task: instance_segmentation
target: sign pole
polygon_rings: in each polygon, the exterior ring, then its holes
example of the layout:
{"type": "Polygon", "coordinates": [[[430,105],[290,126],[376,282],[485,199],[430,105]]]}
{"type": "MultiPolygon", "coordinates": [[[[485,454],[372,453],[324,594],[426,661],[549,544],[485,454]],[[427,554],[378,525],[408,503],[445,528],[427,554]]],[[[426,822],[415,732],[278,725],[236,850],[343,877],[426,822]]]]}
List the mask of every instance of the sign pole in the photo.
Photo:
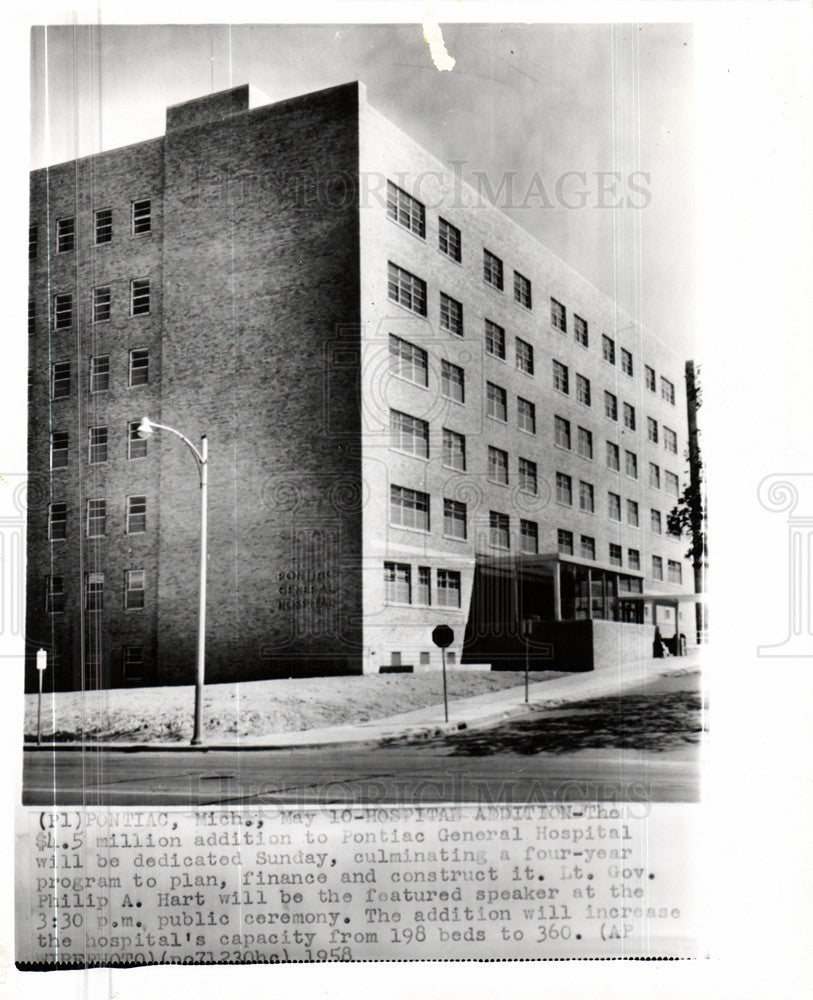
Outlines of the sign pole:
{"type": "Polygon", "coordinates": [[[43,687],[43,678],[47,663],[47,654],[44,649],[40,649],[37,653],[38,691],[37,733],[37,744],[41,745],[41,715],[43,687]]]}
{"type": "MultiPolygon", "coordinates": [[[[530,627],[525,632],[524,636],[525,668],[525,703],[529,703],[529,639],[530,627]]],[[[530,622],[527,622],[528,626],[530,626],[530,622]]]]}
{"type": "Polygon", "coordinates": [[[444,706],[445,723],[448,722],[447,680],[446,675],[446,648],[442,647],[442,662],[443,684],[444,706]]]}

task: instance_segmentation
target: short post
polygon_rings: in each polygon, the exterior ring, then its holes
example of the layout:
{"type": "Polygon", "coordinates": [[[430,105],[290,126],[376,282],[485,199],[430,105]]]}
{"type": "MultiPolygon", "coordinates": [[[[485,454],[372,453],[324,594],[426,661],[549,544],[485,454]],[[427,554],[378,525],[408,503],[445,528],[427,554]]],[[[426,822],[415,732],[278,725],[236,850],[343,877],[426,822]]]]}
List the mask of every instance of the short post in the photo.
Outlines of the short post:
{"type": "Polygon", "coordinates": [[[444,710],[445,722],[449,722],[448,715],[447,682],[446,671],[446,648],[452,644],[454,640],[454,632],[448,625],[442,624],[435,627],[432,634],[433,643],[442,650],[442,664],[443,684],[444,710]]]}
{"type": "Polygon", "coordinates": [[[38,673],[38,702],[37,725],[37,744],[41,745],[41,716],[43,685],[43,679],[47,664],[47,654],[45,649],[40,648],[37,653],[37,660],[36,664],[38,673]]]}

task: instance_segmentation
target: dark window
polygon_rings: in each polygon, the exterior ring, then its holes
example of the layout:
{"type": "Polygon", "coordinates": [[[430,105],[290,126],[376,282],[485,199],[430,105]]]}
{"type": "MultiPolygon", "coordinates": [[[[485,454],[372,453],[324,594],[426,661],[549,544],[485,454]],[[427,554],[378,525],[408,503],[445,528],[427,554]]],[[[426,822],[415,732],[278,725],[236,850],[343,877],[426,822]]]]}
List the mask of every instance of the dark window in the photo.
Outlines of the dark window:
{"type": "Polygon", "coordinates": [[[487,415],[503,422],[507,422],[507,395],[505,389],[495,384],[487,382],[487,415]]]}
{"type": "Polygon", "coordinates": [[[590,536],[582,535],[580,539],[580,551],[581,557],[586,559],[595,560],[595,539],[590,536]]]}
{"type": "Polygon", "coordinates": [[[664,400],[673,405],[675,404],[675,389],[674,384],[664,377],[661,377],[661,395],[664,400]]]}
{"type": "Polygon", "coordinates": [[[510,549],[510,524],[508,515],[500,512],[490,511],[489,515],[490,545],[497,548],[506,549],[510,549]]]}
{"type": "Polygon", "coordinates": [[[141,680],[143,677],[144,660],[143,647],[137,646],[126,646],[123,651],[123,663],[122,667],[123,675],[123,680],[130,681],[141,680]]]}
{"type": "Polygon", "coordinates": [[[65,540],[67,536],[67,504],[63,502],[50,504],[49,521],[49,538],[52,540],[65,540]]]}
{"type": "Polygon", "coordinates": [[[591,406],[591,387],[590,380],[586,377],[580,374],[576,374],[576,397],[578,402],[586,406],[591,406]]]}
{"type": "Polygon", "coordinates": [[[36,259],[38,251],[38,226],[32,223],[29,227],[29,260],[36,259]]]}
{"type": "Polygon", "coordinates": [[[106,321],[110,319],[111,298],[111,291],[110,286],[102,286],[93,289],[93,321],[96,322],[106,321]]]}
{"type": "Polygon", "coordinates": [[[576,342],[587,349],[589,345],[588,326],[587,322],[579,316],[574,314],[574,334],[576,342]]]}
{"type": "Polygon", "coordinates": [[[572,506],[572,478],[568,475],[557,471],[556,479],[557,502],[563,505],[572,506]]]}
{"type": "Polygon", "coordinates": [[[489,445],[488,452],[488,477],[490,481],[502,485],[508,485],[508,454],[503,450],[489,445]]]}
{"type": "Polygon", "coordinates": [[[429,606],[431,605],[431,568],[419,565],[418,569],[416,603],[429,606]]]}
{"type": "Polygon", "coordinates": [[[461,261],[461,231],[443,218],[439,218],[439,250],[457,262],[461,261]]]}
{"type": "Polygon", "coordinates": [[[426,351],[415,345],[394,335],[389,334],[389,349],[390,371],[395,374],[411,382],[424,387],[428,386],[428,357],[426,351]]]}
{"type": "Polygon", "coordinates": [[[52,398],[56,399],[66,397],[70,395],[71,385],[71,366],[70,361],[52,364],[52,398]]]}
{"type": "Polygon", "coordinates": [[[564,394],[569,394],[569,376],[568,367],[556,360],[552,360],[553,387],[564,394]]]}
{"type": "Polygon", "coordinates": [[[623,422],[625,427],[634,431],[636,428],[636,419],[634,407],[630,404],[625,402],[623,405],[623,422]]]}
{"type": "Polygon", "coordinates": [[[151,233],[151,201],[147,199],[132,202],[132,231],[133,235],[139,235],[151,233]]]}
{"type": "Polygon", "coordinates": [[[135,279],[131,281],[131,315],[134,316],[150,314],[150,280],[146,278],[144,279],[135,279]]]}
{"type": "Polygon", "coordinates": [[[515,345],[516,367],[527,374],[534,375],[534,359],[533,348],[531,344],[518,337],[515,340],[515,345]]]}
{"type": "Polygon", "coordinates": [[[88,434],[89,444],[89,462],[92,464],[102,463],[107,461],[107,455],[108,435],[106,426],[90,427],[88,434]]]}
{"type": "Polygon", "coordinates": [[[75,244],[75,221],[73,217],[57,220],[57,253],[68,252],[74,250],[75,244]]]}
{"type": "Polygon", "coordinates": [[[393,448],[424,458],[429,458],[429,427],[428,422],[405,413],[390,409],[390,443],[393,448]]]}
{"type": "Polygon", "coordinates": [[[558,552],[563,555],[573,555],[573,535],[572,531],[562,529],[558,529],[557,534],[557,542],[558,552]]]}
{"type": "Polygon", "coordinates": [[[467,514],[466,503],[446,498],[444,498],[444,513],[443,534],[454,539],[465,540],[467,537],[467,514]]]}
{"type": "Polygon", "coordinates": [[[46,578],[45,602],[46,606],[46,612],[51,613],[59,613],[64,611],[65,603],[64,578],[60,576],[51,576],[46,578]]]}
{"type": "Polygon", "coordinates": [[[147,456],[148,443],[147,439],[141,438],[138,433],[138,429],[140,425],[140,421],[136,421],[128,423],[128,451],[127,455],[128,459],[136,459],[143,458],[147,456]]]}
{"type": "Polygon", "coordinates": [[[94,212],[94,237],[96,245],[102,245],[112,241],[112,209],[101,209],[94,212]]]}
{"type": "Polygon", "coordinates": [[[443,432],[443,464],[448,467],[461,471],[465,471],[466,467],[466,451],[465,436],[444,427],[443,432]]]}
{"type": "Polygon", "coordinates": [[[68,467],[69,449],[69,432],[55,431],[51,433],[51,469],[68,467]]]}
{"type": "Polygon", "coordinates": [[[104,574],[100,573],[89,573],[85,575],[85,589],[86,599],[85,606],[87,611],[101,611],[103,607],[104,574]]]}
{"type": "Polygon", "coordinates": [[[395,603],[410,604],[412,599],[411,590],[411,568],[409,564],[405,564],[390,562],[384,562],[384,571],[385,600],[395,603]]]}
{"type": "Polygon", "coordinates": [[[444,397],[463,404],[465,400],[465,376],[464,369],[442,358],[441,363],[441,392],[444,397]]]}
{"type": "Polygon", "coordinates": [[[523,430],[533,434],[536,434],[535,404],[521,397],[517,397],[518,417],[518,427],[523,430]]]}
{"type": "Polygon", "coordinates": [[[425,208],[422,203],[388,180],[387,185],[387,216],[393,220],[422,238],[425,237],[425,208]]]}
{"type": "Polygon", "coordinates": [[[426,298],[426,282],[395,264],[388,262],[388,295],[391,300],[420,315],[425,316],[427,311],[426,298]]]}
{"type": "Polygon", "coordinates": [[[615,342],[609,337],[603,334],[602,339],[602,355],[604,360],[610,364],[615,365],[616,361],[615,352],[615,342]]]}
{"type": "Polygon", "coordinates": [[[125,574],[125,610],[139,610],[144,608],[145,604],[145,571],[140,569],[138,570],[128,570],[125,574]]]}
{"type": "Polygon", "coordinates": [[[36,305],[34,300],[29,300],[28,305],[28,333],[30,337],[36,334],[36,305]]]}
{"type": "Polygon", "coordinates": [[[551,300],[551,323],[554,328],[564,333],[567,331],[567,327],[566,310],[565,306],[552,297],[551,300]]]}
{"type": "Polygon", "coordinates": [[[54,324],[56,329],[63,329],[72,327],[73,313],[73,295],[68,293],[54,296],[54,324]]]}
{"type": "Polygon", "coordinates": [[[514,300],[529,309],[532,309],[532,300],[531,281],[515,270],[514,275],[514,300]]]}
{"type": "Polygon", "coordinates": [[[93,393],[109,390],[109,356],[95,356],[90,358],[90,392],[93,393]]]}
{"type": "Polygon", "coordinates": [[[503,263],[501,259],[486,249],[483,250],[483,276],[486,283],[499,290],[503,290],[503,263]]]}
{"type": "Polygon", "coordinates": [[[609,543],[609,561],[611,565],[622,566],[622,549],[621,545],[614,543],[609,543]]]}
{"type": "Polygon", "coordinates": [[[571,429],[569,421],[556,415],[554,418],[555,434],[555,444],[570,451],[571,447],[571,429]]]}
{"type": "Polygon", "coordinates": [[[623,373],[629,376],[633,376],[633,361],[632,354],[627,350],[621,347],[620,351],[621,359],[621,368],[623,373]]]}
{"type": "Polygon", "coordinates": [[[408,528],[412,528],[428,532],[430,527],[429,498],[428,494],[397,485],[390,485],[390,519],[392,524],[408,528]]]}
{"type": "Polygon", "coordinates": [[[461,579],[459,571],[437,569],[437,602],[439,606],[460,608],[461,603],[461,579]]]}
{"type": "Polygon", "coordinates": [[[126,520],[126,533],[131,534],[146,532],[146,497],[141,495],[127,497],[126,520]]]}
{"type": "Polygon", "coordinates": [[[621,522],[621,500],[620,496],[612,492],[608,492],[608,516],[612,521],[621,522]]]}
{"type": "Polygon", "coordinates": [[[145,349],[136,349],[130,351],[129,375],[129,386],[134,387],[148,384],[149,380],[149,352],[145,349]]]}
{"type": "Polygon", "coordinates": [[[656,374],[654,369],[649,366],[645,366],[645,378],[647,389],[655,394],[656,391],[656,374]]]}
{"type": "Polygon", "coordinates": [[[520,519],[520,548],[523,553],[530,554],[538,554],[538,523],[529,520],[520,519]]]}
{"type": "Polygon", "coordinates": [[[462,337],[464,332],[463,323],[463,308],[461,303],[444,293],[440,291],[440,328],[462,337]]]}
{"type": "Polygon", "coordinates": [[[522,491],[536,495],[538,492],[538,486],[537,465],[534,461],[520,457],[518,466],[519,478],[519,486],[522,491]]]}
{"type": "Polygon", "coordinates": [[[87,503],[86,531],[87,537],[103,537],[106,533],[106,499],[89,499],[87,503]]]}
{"type": "Polygon", "coordinates": [[[617,397],[613,394],[605,390],[604,396],[605,400],[605,415],[609,420],[617,421],[618,415],[617,397]]]}
{"type": "Polygon", "coordinates": [[[505,340],[505,332],[503,328],[486,318],[485,323],[485,340],[487,353],[504,361],[506,355],[505,340]]]}

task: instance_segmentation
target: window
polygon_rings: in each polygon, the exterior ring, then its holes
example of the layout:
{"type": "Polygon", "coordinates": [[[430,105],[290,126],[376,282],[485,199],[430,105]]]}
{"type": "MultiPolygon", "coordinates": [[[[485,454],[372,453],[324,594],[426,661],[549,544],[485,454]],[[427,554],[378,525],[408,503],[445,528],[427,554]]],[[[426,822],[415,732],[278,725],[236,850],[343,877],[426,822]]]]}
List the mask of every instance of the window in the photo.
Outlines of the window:
{"type": "Polygon", "coordinates": [[[520,551],[526,554],[538,554],[538,527],[537,523],[530,520],[520,519],[520,551]]]}
{"type": "Polygon", "coordinates": [[[639,527],[639,506],[637,502],[627,498],[626,502],[627,524],[635,528],[639,527]]]}
{"type": "Polygon", "coordinates": [[[409,564],[384,562],[384,571],[385,600],[392,603],[411,604],[411,568],[409,564]]]}
{"type": "Polygon", "coordinates": [[[620,496],[612,492],[608,492],[608,516],[612,521],[621,522],[621,500],[620,496]]]}
{"type": "Polygon", "coordinates": [[[387,181],[387,215],[391,219],[420,237],[425,238],[425,208],[423,204],[390,181],[387,181]]]}
{"type": "Polygon", "coordinates": [[[567,331],[566,309],[564,305],[559,302],[555,299],[551,297],[550,301],[551,305],[551,325],[556,329],[564,333],[567,331]]]}
{"type": "Polygon", "coordinates": [[[605,361],[612,365],[616,365],[615,346],[615,341],[606,335],[602,335],[602,354],[604,361],[605,361]]]}
{"type": "Polygon", "coordinates": [[[588,326],[586,321],[579,316],[574,314],[574,335],[576,342],[585,348],[589,347],[588,326]]]}
{"type": "Polygon", "coordinates": [[[572,506],[572,478],[568,475],[557,471],[556,476],[556,481],[557,503],[568,506],[572,506]]]}
{"type": "Polygon", "coordinates": [[[665,450],[673,454],[677,454],[677,436],[674,431],[664,426],[663,431],[664,446],[665,450]]]}
{"type": "Polygon", "coordinates": [[[609,561],[611,565],[618,566],[622,566],[622,549],[621,545],[614,543],[609,543],[609,561]]]}
{"type": "Polygon", "coordinates": [[[462,337],[464,333],[463,320],[463,307],[461,303],[447,294],[440,292],[440,323],[441,329],[447,330],[457,336],[462,337]]]}
{"type": "Polygon", "coordinates": [[[580,481],[579,486],[579,496],[580,510],[587,513],[594,513],[594,485],[585,481],[580,481]]]}
{"type": "Polygon", "coordinates": [[[503,328],[487,319],[485,321],[485,341],[487,353],[504,361],[506,355],[505,340],[505,332],[503,328]]]}
{"type": "Polygon", "coordinates": [[[96,246],[108,243],[112,241],[112,209],[101,209],[94,212],[94,238],[96,246]]]}
{"type": "Polygon", "coordinates": [[[490,542],[491,546],[502,549],[510,549],[509,515],[494,511],[489,511],[490,542]]]}
{"type": "Polygon", "coordinates": [[[102,463],[107,461],[107,451],[108,435],[106,426],[100,426],[98,427],[90,427],[88,432],[89,446],[89,463],[93,464],[102,463]]]}
{"type": "Polygon", "coordinates": [[[565,394],[569,394],[569,374],[567,366],[553,359],[552,363],[553,385],[555,389],[565,394]]]}
{"type": "Polygon", "coordinates": [[[595,540],[592,536],[581,535],[580,540],[580,553],[581,557],[586,559],[595,560],[595,540]]]}
{"type": "Polygon", "coordinates": [[[486,249],[483,250],[483,271],[484,281],[488,284],[499,290],[503,290],[503,263],[501,259],[486,249]]]}
{"type": "Polygon", "coordinates": [[[145,604],[145,570],[129,570],[125,572],[125,599],[124,606],[126,610],[139,610],[144,608],[145,604]]]}
{"type": "Polygon", "coordinates": [[[38,250],[38,226],[32,223],[29,227],[29,260],[33,260],[36,259],[38,250]]]}
{"type": "Polygon", "coordinates": [[[532,306],[531,281],[518,272],[514,270],[514,300],[530,310],[532,306]]]}
{"type": "Polygon", "coordinates": [[[657,509],[651,509],[650,514],[650,521],[652,533],[660,535],[662,533],[661,514],[657,509]]]}
{"type": "Polygon", "coordinates": [[[632,479],[638,479],[638,474],[637,455],[633,452],[627,450],[625,453],[625,474],[632,479]]]}
{"type": "Polygon", "coordinates": [[[460,403],[465,403],[465,376],[464,369],[442,358],[441,363],[441,392],[444,397],[460,403]]]}
{"type": "Polygon", "coordinates": [[[590,380],[586,377],[580,374],[576,374],[576,398],[578,402],[586,406],[591,406],[591,389],[590,380]]]}
{"type": "Polygon", "coordinates": [[[45,599],[45,608],[47,613],[60,613],[64,611],[65,603],[64,578],[60,576],[51,576],[46,578],[45,599]]]}
{"type": "Polygon", "coordinates": [[[487,382],[487,415],[503,422],[507,422],[507,397],[505,389],[495,384],[487,382]]]}
{"type": "Polygon", "coordinates": [[[93,297],[92,308],[93,322],[100,322],[110,320],[111,294],[110,286],[101,286],[93,289],[93,297]]]}
{"type": "Polygon", "coordinates": [[[426,316],[427,311],[426,298],[426,282],[395,264],[388,262],[388,295],[391,300],[422,316],[426,316]]]}
{"type": "Polygon", "coordinates": [[[131,281],[131,316],[144,315],[149,314],[150,310],[150,281],[147,277],[146,279],[135,279],[131,281]]]}
{"type": "Polygon", "coordinates": [[[128,459],[137,459],[147,457],[147,451],[148,443],[147,439],[142,439],[137,432],[140,425],[140,421],[135,421],[128,424],[128,448],[127,455],[128,459]]]}
{"type": "Polygon", "coordinates": [[[151,233],[151,201],[148,199],[133,202],[131,219],[132,231],[132,235],[141,235],[151,233]]]}
{"type": "Polygon", "coordinates": [[[673,383],[664,377],[662,376],[660,381],[661,385],[661,397],[673,406],[675,403],[675,388],[673,383]]]}
{"type": "Polygon", "coordinates": [[[429,494],[396,485],[390,485],[390,520],[393,525],[425,531],[430,530],[429,494]]]}
{"type": "Polygon", "coordinates": [[[630,404],[625,402],[623,405],[623,422],[625,427],[634,431],[636,428],[635,408],[630,404]]]}
{"type": "Polygon", "coordinates": [[[73,295],[68,293],[54,296],[54,321],[55,329],[63,329],[72,327],[73,313],[72,305],[73,301],[73,295]]]}
{"type": "Polygon", "coordinates": [[[515,343],[516,367],[527,374],[534,375],[534,361],[533,348],[531,344],[517,337],[515,343]]]}
{"type": "Polygon", "coordinates": [[[556,415],[554,418],[555,432],[555,444],[559,447],[569,450],[571,449],[571,429],[569,421],[556,415]]]}
{"type": "Polygon", "coordinates": [[[443,532],[445,536],[464,541],[467,537],[467,509],[465,503],[444,497],[444,513],[443,532]]]}
{"type": "Polygon", "coordinates": [[[519,479],[519,486],[522,491],[535,495],[538,493],[537,464],[530,460],[520,457],[518,465],[519,479]]]}
{"type": "Polygon", "coordinates": [[[34,391],[34,370],[29,367],[27,375],[27,399],[29,404],[33,403],[34,391]]]}
{"type": "Polygon", "coordinates": [[[573,532],[563,529],[558,529],[557,534],[557,545],[559,554],[566,555],[573,555],[573,532]]]}
{"type": "Polygon", "coordinates": [[[461,583],[460,572],[451,570],[437,569],[437,603],[439,606],[460,608],[461,603],[461,583]]]}
{"type": "Polygon", "coordinates": [[[592,432],[580,426],[577,429],[577,453],[582,457],[589,460],[593,460],[593,447],[592,432]]]}
{"type": "Polygon", "coordinates": [[[109,356],[95,356],[90,358],[90,392],[93,393],[109,390],[109,356]]]}
{"type": "Polygon", "coordinates": [[[75,221],[73,217],[57,220],[57,253],[68,252],[74,250],[75,244],[75,221]]]}
{"type": "Polygon", "coordinates": [[[649,463],[649,484],[652,489],[660,489],[660,470],[659,466],[653,463],[649,463]]]}
{"type": "Polygon", "coordinates": [[[129,359],[129,386],[134,387],[148,384],[149,380],[149,352],[145,349],[136,349],[130,351],[129,359]]]}
{"type": "Polygon", "coordinates": [[[466,467],[466,449],[465,436],[446,428],[443,428],[443,437],[442,441],[443,451],[442,461],[444,466],[461,471],[465,471],[466,467]]]}
{"type": "Polygon", "coordinates": [[[680,492],[679,483],[679,479],[677,475],[667,470],[664,474],[665,478],[665,490],[675,497],[679,497],[680,492]]]}
{"type": "Polygon", "coordinates": [[[461,231],[443,218],[439,218],[439,250],[457,262],[461,261],[461,231]]]}
{"type": "Polygon", "coordinates": [[[654,369],[647,365],[645,365],[645,380],[647,389],[655,394],[656,391],[656,374],[654,369]]]}
{"type": "Polygon", "coordinates": [[[650,442],[657,444],[659,439],[658,430],[658,422],[654,419],[650,417],[647,417],[647,435],[650,442]]]}
{"type": "Polygon", "coordinates": [[[127,497],[126,518],[126,533],[131,534],[146,532],[146,496],[140,495],[136,495],[127,497]]]}
{"type": "Polygon", "coordinates": [[[418,570],[416,598],[416,603],[429,606],[431,605],[431,568],[419,565],[418,570]]]}
{"type": "Polygon", "coordinates": [[[413,383],[424,387],[428,386],[428,369],[427,352],[419,347],[390,333],[389,338],[389,363],[390,372],[413,383]]]}
{"type": "Polygon", "coordinates": [[[629,548],[627,554],[628,565],[631,570],[640,571],[640,551],[634,548],[629,548]]]}
{"type": "Polygon", "coordinates": [[[656,580],[663,580],[663,562],[662,557],[652,555],[652,577],[656,580]]]}
{"type": "Polygon", "coordinates": [[[536,434],[535,404],[521,397],[517,397],[518,423],[519,428],[532,434],[536,434]]]}
{"type": "Polygon", "coordinates": [[[392,448],[424,458],[429,458],[429,427],[428,422],[399,411],[390,409],[390,444],[392,448]]]}
{"type": "Polygon", "coordinates": [[[608,391],[605,391],[604,395],[605,405],[605,415],[609,420],[617,421],[618,417],[617,397],[608,391]]]}
{"type": "Polygon", "coordinates": [[[606,442],[607,450],[607,465],[611,470],[620,471],[620,453],[618,445],[608,441],[606,442]]]}
{"type": "Polygon", "coordinates": [[[50,505],[49,516],[49,536],[50,540],[65,540],[67,536],[67,503],[55,503],[50,505]]]}
{"type": "Polygon", "coordinates": [[[682,583],[682,566],[680,562],[675,560],[668,560],[667,568],[668,572],[668,578],[669,582],[678,584],[682,583]]]}
{"type": "Polygon", "coordinates": [[[122,666],[123,676],[123,680],[130,681],[141,680],[143,676],[144,659],[143,652],[143,647],[137,646],[126,646],[123,651],[123,662],[122,666]]]}
{"type": "Polygon", "coordinates": [[[71,368],[70,361],[52,364],[52,376],[51,383],[53,399],[64,398],[70,395],[71,383],[71,368]]]}
{"type": "Polygon", "coordinates": [[[91,499],[87,501],[86,515],[86,531],[87,537],[103,537],[106,533],[106,499],[91,499]]]}
{"type": "Polygon", "coordinates": [[[508,456],[507,452],[493,446],[489,446],[488,451],[488,477],[491,482],[503,485],[508,485],[508,456]]]}
{"type": "Polygon", "coordinates": [[[36,304],[34,300],[29,300],[28,305],[28,335],[31,336],[35,335],[36,331],[36,304]]]}
{"type": "Polygon", "coordinates": [[[55,431],[51,433],[51,469],[68,467],[69,432],[55,431]]]}
{"type": "Polygon", "coordinates": [[[623,373],[631,377],[634,375],[633,367],[633,361],[632,354],[627,350],[621,347],[620,351],[621,359],[621,368],[623,373]]]}

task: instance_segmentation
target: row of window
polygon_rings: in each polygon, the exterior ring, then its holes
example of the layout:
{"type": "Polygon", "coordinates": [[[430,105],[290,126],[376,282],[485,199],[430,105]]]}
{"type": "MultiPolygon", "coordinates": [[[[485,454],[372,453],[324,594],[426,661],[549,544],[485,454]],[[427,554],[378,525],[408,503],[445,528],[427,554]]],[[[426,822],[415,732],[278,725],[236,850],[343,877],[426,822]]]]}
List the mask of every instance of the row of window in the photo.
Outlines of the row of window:
{"type": "MultiPolygon", "coordinates": [[[[133,388],[149,384],[149,349],[132,349],[129,353],[128,378],[128,387],[133,388]]],[[[89,368],[89,389],[91,393],[108,391],[110,383],[110,358],[107,354],[90,357],[89,368]]],[[[72,361],[52,363],[50,384],[51,398],[56,399],[68,397],[72,389],[72,361]]]]}
{"type": "MultiPolygon", "coordinates": [[[[88,427],[88,463],[95,464],[106,462],[108,458],[109,435],[107,426],[88,427]]],[[[50,448],[50,461],[51,469],[67,468],[69,462],[69,451],[70,439],[68,431],[53,431],[51,435],[50,448]]],[[[139,459],[147,457],[148,441],[138,435],[139,421],[132,421],[127,423],[126,448],[127,459],[139,459]]]]}
{"type": "MultiPolygon", "coordinates": [[[[562,555],[575,556],[574,535],[572,531],[558,528],[557,535],[558,552],[562,555]]],[[[579,542],[579,557],[595,561],[596,555],[596,543],[593,537],[581,534],[579,542]]],[[[616,543],[608,543],[608,560],[611,566],[623,567],[623,547],[616,543]]],[[[668,580],[673,583],[682,583],[682,564],[677,560],[668,561],[668,580]]],[[[663,558],[654,554],[651,558],[651,577],[656,580],[663,580],[663,558]]],[[[640,571],[640,550],[633,548],[627,548],[627,565],[631,570],[640,571]]]]}
{"type": "MultiPolygon", "coordinates": [[[[426,213],[424,204],[388,180],[387,197],[387,214],[392,220],[424,240],[426,235],[426,213]]],[[[421,315],[426,316],[426,282],[390,261],[389,266],[390,298],[421,315]]],[[[459,229],[440,216],[438,222],[438,250],[458,263],[462,261],[462,235],[459,229]]],[[[462,337],[462,304],[441,292],[441,327],[462,337]]],[[[618,356],[622,373],[634,377],[634,365],[632,353],[623,347],[616,352],[615,340],[602,334],[602,358],[615,367],[618,356]]],[[[504,265],[502,259],[487,248],[483,248],[483,281],[499,291],[504,291],[504,265]]],[[[528,309],[532,309],[532,288],[530,279],[515,270],[513,276],[513,300],[528,309]]],[[[550,302],[550,320],[552,327],[566,334],[568,330],[567,308],[552,296],[550,302]]],[[[574,313],[574,335],[576,342],[585,348],[589,347],[588,322],[574,313]]],[[[664,377],[660,378],[661,397],[674,406],[675,400],[675,385],[664,377]]],[[[652,392],[656,392],[656,374],[652,366],[645,366],[646,385],[652,392]]]]}
{"type": "MultiPolygon", "coordinates": [[[[398,410],[390,409],[390,447],[420,458],[429,459],[429,422],[398,410]]],[[[466,471],[466,436],[448,428],[442,428],[442,464],[458,471],[466,471]]],[[[508,453],[499,448],[488,446],[489,480],[502,485],[508,485],[508,453]]],[[[520,457],[517,462],[520,488],[527,492],[537,493],[537,465],[532,460],[520,457]]],[[[571,422],[554,414],[554,438],[557,446],[566,450],[572,450],[571,422]]],[[[520,428],[535,434],[536,421],[534,404],[518,397],[518,418],[520,428]]],[[[578,426],[576,452],[587,460],[593,460],[593,436],[591,430],[578,426]]],[[[612,442],[607,441],[607,467],[620,472],[620,448],[612,442]]],[[[625,450],[625,472],[628,477],[638,480],[638,458],[635,452],[625,450]]],[[[679,497],[679,480],[676,474],[665,470],[665,489],[674,496],[679,497]]],[[[656,489],[661,489],[661,470],[659,465],[649,462],[649,485],[656,489]]],[[[505,396],[496,398],[495,413],[506,408],[505,396]]]]}
{"type": "MultiPolygon", "coordinates": [[[[146,571],[142,569],[133,569],[124,571],[123,606],[125,610],[141,610],[145,609],[146,587],[146,571]]],[[[105,574],[98,572],[85,573],[84,582],[84,606],[86,611],[102,611],[104,606],[104,596],[105,574]]],[[[65,577],[57,576],[46,577],[45,586],[45,595],[46,611],[50,613],[62,613],[65,609],[65,577]]]]}
{"type": "Polygon", "coordinates": [[[432,572],[430,567],[418,566],[414,579],[414,588],[412,567],[409,563],[385,562],[383,567],[384,583],[384,595],[386,603],[411,604],[457,608],[461,608],[461,576],[459,571],[444,569],[436,569],[434,595],[432,591],[432,572]]]}
{"type": "MultiPolygon", "coordinates": [[[[150,278],[131,279],[129,302],[129,315],[133,317],[150,315],[150,278]]],[[[53,295],[53,304],[52,321],[55,330],[72,328],[74,321],[74,296],[71,292],[53,295]]],[[[91,313],[93,322],[97,323],[111,320],[112,286],[106,285],[92,288],[91,313]]],[[[36,304],[34,300],[28,300],[28,333],[33,336],[36,332],[36,304]]]]}
{"type": "MultiPolygon", "coordinates": [[[[107,533],[108,504],[105,498],[92,498],[85,502],[85,533],[88,538],[104,537],[107,533]]],[[[125,514],[125,534],[142,534],[146,532],[147,520],[147,500],[145,495],[134,495],[126,497],[125,514]]],[[[60,502],[49,505],[49,538],[54,541],[67,539],[68,507],[67,503],[60,502]]]]}
{"type": "MultiPolygon", "coordinates": [[[[143,199],[131,202],[129,233],[134,236],[149,235],[152,230],[151,199],[143,199]]],[[[76,249],[77,237],[76,216],[57,218],[54,231],[55,249],[58,254],[70,252],[76,249]]],[[[111,208],[94,210],[92,236],[94,245],[103,245],[113,242],[113,212],[111,208]]],[[[32,223],[29,227],[29,260],[37,259],[39,246],[39,226],[32,223]]]]}

